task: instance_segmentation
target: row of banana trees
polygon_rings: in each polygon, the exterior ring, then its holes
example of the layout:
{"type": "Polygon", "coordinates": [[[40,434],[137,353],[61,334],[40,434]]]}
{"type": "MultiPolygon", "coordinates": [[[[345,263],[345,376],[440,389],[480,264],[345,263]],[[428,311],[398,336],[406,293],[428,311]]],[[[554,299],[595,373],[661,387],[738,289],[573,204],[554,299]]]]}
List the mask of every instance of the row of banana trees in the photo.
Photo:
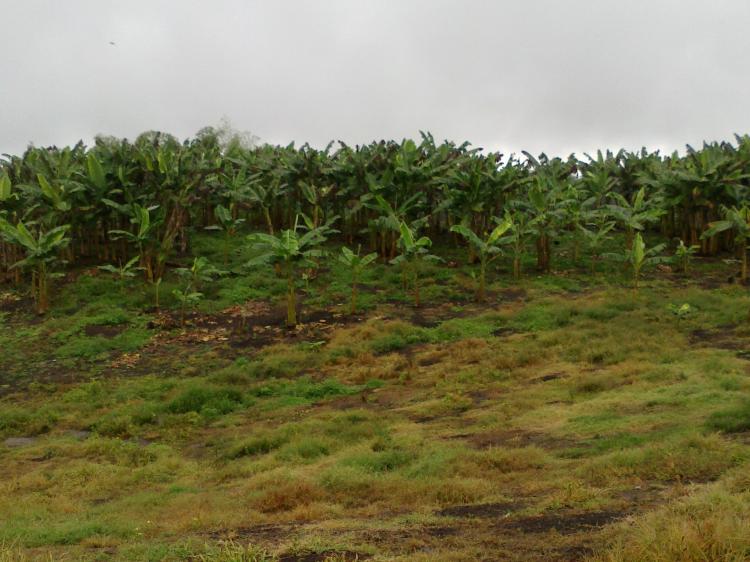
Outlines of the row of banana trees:
{"type": "Polygon", "coordinates": [[[47,310],[49,279],[64,267],[108,263],[112,268],[137,267],[147,281],[159,286],[171,255],[190,253],[190,233],[205,229],[218,230],[224,241],[226,263],[233,237],[259,230],[274,239],[303,231],[338,237],[346,246],[365,245],[383,261],[403,263],[406,278],[418,270],[419,255],[428,251],[423,241],[444,237],[466,241],[467,260],[480,266],[480,297],[488,264],[502,252],[512,254],[514,276],[520,277],[522,258],[533,247],[540,271],[551,270],[556,243],[564,236],[573,239],[573,260],[587,259],[593,272],[606,255],[607,240],[617,231],[625,232],[626,252],[631,252],[646,230],[660,232],[666,242],[678,241],[688,252],[708,255],[733,250],[743,259],[742,277],[747,278],[748,190],[750,183],[750,137],[737,137],[735,143],[712,143],[682,155],[653,152],[601,152],[583,159],[524,155],[507,157],[450,142],[436,143],[431,135],[423,133],[420,141],[382,141],[354,147],[341,143],[318,149],[308,146],[243,146],[242,142],[225,141],[210,127],[183,142],[165,133],[147,132],[131,141],[100,136],[92,146],[29,148],[20,156],[4,155],[0,162],[0,277],[12,283],[28,283],[40,313],[47,310]]]}

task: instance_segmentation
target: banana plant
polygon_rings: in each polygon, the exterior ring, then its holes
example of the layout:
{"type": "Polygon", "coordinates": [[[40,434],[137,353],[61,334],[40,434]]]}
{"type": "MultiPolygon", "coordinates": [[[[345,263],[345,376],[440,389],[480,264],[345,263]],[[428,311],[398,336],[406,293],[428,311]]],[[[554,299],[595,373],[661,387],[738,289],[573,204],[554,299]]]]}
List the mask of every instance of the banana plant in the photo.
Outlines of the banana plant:
{"type": "Polygon", "coordinates": [[[500,244],[510,246],[513,256],[513,275],[516,282],[521,278],[522,270],[522,261],[526,251],[528,238],[534,234],[536,230],[529,220],[527,213],[518,207],[516,210],[506,212],[506,220],[510,221],[508,232],[500,241],[500,244]]]}
{"type": "Polygon", "coordinates": [[[618,193],[613,193],[616,203],[608,206],[609,211],[612,215],[626,230],[626,245],[629,250],[632,245],[635,233],[642,231],[650,224],[658,221],[664,212],[662,208],[660,199],[657,195],[647,199],[645,187],[641,187],[630,200],[618,193]]]}
{"type": "Polygon", "coordinates": [[[0,203],[3,203],[11,199],[11,197],[15,195],[12,191],[12,182],[10,178],[7,173],[3,173],[0,177],[0,203]]]}
{"type": "Polygon", "coordinates": [[[190,268],[179,268],[174,271],[183,281],[181,288],[172,290],[173,295],[180,303],[180,317],[181,325],[185,326],[185,313],[188,306],[193,307],[202,299],[204,295],[200,290],[202,284],[210,282],[217,276],[225,274],[224,272],[216,268],[204,257],[195,257],[190,268]]]}
{"type": "Polygon", "coordinates": [[[631,247],[623,254],[616,254],[612,256],[615,259],[620,259],[626,262],[631,268],[633,279],[633,289],[637,292],[639,288],[641,273],[644,267],[669,261],[669,258],[658,255],[665,249],[666,244],[662,243],[651,248],[647,248],[640,232],[636,231],[634,237],[631,247]]]}
{"type": "Polygon", "coordinates": [[[685,245],[684,241],[680,239],[679,244],[675,251],[675,256],[680,263],[683,276],[688,274],[690,262],[693,255],[700,249],[700,245],[691,245],[689,246],[685,245]]]}
{"type": "Polygon", "coordinates": [[[417,308],[421,305],[420,292],[420,274],[425,263],[430,262],[440,261],[440,258],[430,253],[429,250],[432,245],[432,241],[426,236],[417,238],[414,230],[407,225],[403,220],[399,225],[400,237],[398,241],[401,254],[389,262],[400,265],[407,278],[411,276],[411,280],[414,292],[414,303],[417,308]]]}
{"type": "Polygon", "coordinates": [[[234,203],[231,203],[229,209],[219,204],[214,210],[214,214],[219,224],[206,227],[207,230],[220,230],[224,232],[223,251],[223,262],[226,266],[229,258],[230,240],[235,236],[238,229],[246,220],[243,218],[235,218],[234,207],[234,203]]]}
{"type": "Polygon", "coordinates": [[[579,229],[584,238],[585,244],[590,255],[590,266],[592,275],[596,274],[596,266],[602,255],[602,249],[604,245],[611,237],[611,233],[615,226],[615,222],[608,219],[608,215],[602,210],[589,217],[591,222],[579,225],[579,229]]]}
{"type": "Polygon", "coordinates": [[[252,250],[260,252],[258,256],[247,262],[247,267],[252,267],[259,264],[268,263],[278,266],[287,281],[286,299],[287,303],[287,316],[286,323],[288,327],[295,327],[298,323],[296,300],[296,283],[298,278],[303,270],[315,267],[315,259],[321,257],[323,253],[321,246],[331,231],[327,226],[310,229],[303,233],[299,232],[299,217],[297,217],[293,228],[284,230],[277,235],[273,235],[265,233],[255,233],[248,236],[247,240],[252,250]]]}
{"type": "Polygon", "coordinates": [[[530,224],[536,229],[537,265],[540,271],[549,272],[551,267],[551,254],[552,240],[557,236],[559,228],[564,225],[566,197],[570,191],[572,178],[576,169],[577,161],[570,157],[566,161],[559,158],[549,159],[545,154],[541,154],[538,159],[524,151],[527,160],[526,165],[532,172],[527,181],[530,185],[527,194],[526,209],[530,217],[530,224]]]}
{"type": "Polygon", "coordinates": [[[748,277],[748,264],[747,251],[748,239],[750,236],[750,207],[743,205],[740,207],[722,207],[721,211],[723,216],[722,220],[709,223],[709,227],[703,233],[701,238],[710,238],[721,232],[732,230],[734,231],[734,241],[736,249],[740,256],[741,262],[741,281],[746,284],[748,277]]]}
{"type": "Polygon", "coordinates": [[[109,231],[110,235],[115,239],[124,238],[137,246],[140,260],[140,265],[146,273],[146,278],[149,282],[153,282],[154,278],[161,275],[155,275],[154,259],[155,261],[158,250],[156,248],[157,243],[156,236],[157,227],[162,223],[161,219],[152,220],[151,213],[157,207],[143,207],[136,203],[127,207],[131,214],[130,222],[136,226],[135,232],[115,229],[109,231]]]}
{"type": "Polygon", "coordinates": [[[507,216],[483,239],[481,238],[469,228],[463,225],[455,225],[451,228],[451,232],[455,232],[465,238],[468,242],[475,250],[478,256],[480,268],[477,298],[480,302],[485,300],[486,294],[486,271],[489,264],[501,255],[502,236],[511,228],[513,223],[511,218],[507,216]]]}
{"type": "Polygon", "coordinates": [[[561,186],[557,179],[549,173],[537,173],[534,177],[534,183],[528,192],[528,210],[531,219],[529,224],[534,227],[537,234],[536,240],[537,254],[537,265],[540,271],[549,272],[551,265],[551,241],[557,234],[557,230],[564,215],[561,197],[562,191],[561,186]]]}
{"type": "Polygon", "coordinates": [[[568,189],[566,195],[563,199],[564,214],[564,220],[571,231],[571,235],[573,243],[573,250],[572,261],[576,266],[579,262],[581,247],[585,237],[582,227],[598,212],[595,210],[596,200],[596,196],[589,196],[584,189],[577,185],[573,185],[568,189]]]}
{"type": "MultiPolygon", "coordinates": [[[[374,197],[366,202],[366,206],[378,212],[378,216],[370,221],[370,225],[380,238],[380,244],[377,248],[383,258],[395,258],[401,232],[400,225],[407,220],[407,216],[421,204],[422,194],[417,193],[407,198],[398,205],[393,206],[381,195],[375,191],[375,185],[370,185],[374,197]]],[[[417,229],[422,226],[427,219],[423,217],[411,223],[411,229],[417,229]]]]}
{"type": "Polygon", "coordinates": [[[58,259],[58,253],[69,244],[70,239],[67,235],[70,225],[62,225],[45,232],[41,226],[37,227],[34,234],[21,220],[15,226],[3,219],[0,222],[0,232],[8,241],[21,247],[26,254],[25,258],[15,263],[12,267],[27,268],[32,271],[32,285],[31,290],[36,306],[37,314],[45,314],[49,308],[49,283],[51,276],[51,267],[58,259]]]}
{"type": "Polygon", "coordinates": [[[358,284],[360,273],[370,264],[377,259],[377,253],[375,252],[362,256],[361,253],[361,246],[359,246],[356,253],[344,245],[341,249],[341,253],[338,257],[339,262],[349,269],[352,278],[350,308],[350,315],[356,314],[357,308],[358,284]]]}
{"type": "Polygon", "coordinates": [[[273,221],[271,217],[270,211],[275,201],[283,194],[286,189],[286,185],[281,183],[279,177],[274,177],[270,183],[264,186],[259,183],[253,183],[248,186],[247,191],[247,197],[250,202],[256,204],[261,208],[269,234],[274,236],[274,230],[273,221]]]}
{"type": "Polygon", "coordinates": [[[135,277],[137,269],[140,269],[135,265],[139,262],[140,256],[136,256],[124,264],[120,263],[119,265],[106,264],[98,267],[99,270],[105,271],[113,275],[118,281],[120,286],[120,290],[124,291],[125,282],[127,279],[135,277]]]}
{"type": "Polygon", "coordinates": [[[326,199],[332,191],[332,186],[317,186],[313,183],[309,183],[301,180],[299,183],[300,190],[305,200],[309,203],[312,208],[312,212],[310,216],[313,226],[318,227],[322,223],[324,212],[323,205],[326,199]]]}

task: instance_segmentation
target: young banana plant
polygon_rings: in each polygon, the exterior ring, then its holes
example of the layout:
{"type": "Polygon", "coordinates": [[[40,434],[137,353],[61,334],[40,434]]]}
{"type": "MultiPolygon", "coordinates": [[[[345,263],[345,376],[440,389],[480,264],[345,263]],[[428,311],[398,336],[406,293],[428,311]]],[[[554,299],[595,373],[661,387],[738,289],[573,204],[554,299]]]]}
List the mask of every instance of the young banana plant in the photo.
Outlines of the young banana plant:
{"type": "Polygon", "coordinates": [[[590,255],[590,260],[591,274],[595,275],[597,264],[602,254],[602,249],[607,240],[611,238],[610,234],[615,225],[614,221],[608,219],[607,214],[602,210],[592,215],[592,223],[579,226],[580,231],[584,238],[585,244],[590,255]]]}
{"type": "Polygon", "coordinates": [[[269,263],[280,268],[287,281],[287,327],[295,327],[298,323],[296,307],[296,281],[302,270],[311,268],[316,266],[315,259],[322,256],[323,252],[320,247],[331,230],[325,226],[311,229],[301,234],[298,230],[298,219],[293,229],[283,230],[277,235],[262,233],[250,234],[247,238],[252,250],[259,251],[259,255],[247,263],[248,267],[264,263],[269,263]]]}
{"type": "Polygon", "coordinates": [[[414,298],[415,306],[419,307],[421,303],[420,294],[420,273],[425,263],[431,261],[440,261],[439,257],[429,253],[432,242],[426,235],[416,239],[415,232],[405,222],[401,221],[399,225],[400,236],[399,243],[401,254],[389,262],[401,265],[405,274],[411,277],[414,293],[414,298]]]}
{"type": "Polygon", "coordinates": [[[683,240],[679,239],[679,244],[675,252],[675,256],[680,263],[683,275],[687,275],[689,270],[690,261],[692,257],[701,247],[697,245],[686,246],[683,240]]]}
{"type": "Polygon", "coordinates": [[[477,300],[484,301],[486,296],[486,276],[487,266],[498,257],[501,255],[502,236],[512,227],[512,220],[507,216],[483,239],[481,238],[469,228],[464,225],[456,225],[451,228],[451,231],[463,236],[474,249],[479,259],[480,268],[478,292],[477,293],[477,300]]]}
{"type": "Polygon", "coordinates": [[[659,244],[649,249],[647,249],[640,232],[636,232],[634,237],[632,246],[627,256],[633,272],[633,286],[635,291],[638,291],[641,271],[644,266],[657,264],[669,260],[659,255],[667,244],[659,244]]]}
{"type": "Polygon", "coordinates": [[[206,230],[220,230],[224,232],[223,253],[223,262],[225,266],[228,264],[230,244],[231,238],[235,236],[238,229],[246,220],[243,218],[234,218],[234,203],[232,203],[229,208],[219,205],[215,207],[214,214],[219,224],[206,227],[206,230]]]}
{"type": "Polygon", "coordinates": [[[136,226],[135,232],[123,230],[109,230],[114,239],[124,238],[137,246],[140,260],[140,265],[146,273],[146,277],[149,282],[154,282],[155,276],[155,272],[154,261],[158,252],[155,250],[156,240],[156,233],[158,226],[162,223],[161,219],[152,220],[151,212],[157,207],[143,207],[137,204],[134,204],[127,207],[131,214],[130,222],[136,226]]]}
{"type": "Polygon", "coordinates": [[[180,313],[181,325],[185,326],[185,313],[188,306],[195,306],[204,296],[200,290],[202,284],[210,282],[217,276],[225,274],[216,268],[204,257],[195,257],[191,268],[179,268],[174,271],[182,279],[183,283],[181,289],[174,289],[172,293],[180,304],[180,313]]]}
{"type": "Polygon", "coordinates": [[[349,269],[352,279],[350,306],[350,315],[356,314],[357,308],[358,285],[359,277],[363,269],[377,259],[377,253],[375,252],[362,256],[361,253],[361,246],[358,248],[356,253],[345,246],[341,248],[341,253],[338,257],[339,262],[349,269]]]}
{"type": "Polygon", "coordinates": [[[29,268],[32,272],[32,285],[31,290],[36,306],[37,314],[45,314],[49,308],[49,281],[52,276],[50,270],[51,265],[58,260],[58,253],[69,244],[70,240],[68,233],[70,225],[62,225],[45,232],[40,225],[34,233],[20,220],[15,226],[3,219],[0,219],[0,234],[11,243],[20,247],[25,253],[25,258],[13,264],[12,268],[29,268]]]}
{"type": "Polygon", "coordinates": [[[535,233],[535,228],[530,224],[528,215],[522,209],[516,209],[515,211],[506,213],[506,220],[510,220],[510,225],[508,230],[508,234],[500,240],[500,244],[510,246],[513,254],[513,275],[516,282],[521,278],[523,257],[526,253],[527,239],[535,233]]]}
{"type": "Polygon", "coordinates": [[[136,274],[136,270],[139,269],[136,265],[141,257],[136,256],[124,264],[115,265],[109,264],[98,266],[98,269],[110,273],[118,280],[121,292],[124,292],[125,283],[126,279],[134,277],[136,274]]]}

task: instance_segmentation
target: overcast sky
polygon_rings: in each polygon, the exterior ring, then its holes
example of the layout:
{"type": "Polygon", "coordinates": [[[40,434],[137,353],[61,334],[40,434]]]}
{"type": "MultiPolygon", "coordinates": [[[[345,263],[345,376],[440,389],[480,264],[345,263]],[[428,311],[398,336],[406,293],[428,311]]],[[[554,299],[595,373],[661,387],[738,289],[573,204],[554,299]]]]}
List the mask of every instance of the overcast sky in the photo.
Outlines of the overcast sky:
{"type": "Polygon", "coordinates": [[[0,152],[21,152],[29,141],[39,145],[72,143],[101,133],[132,138],[143,130],[164,130],[183,138],[227,116],[236,128],[249,131],[270,143],[306,142],[321,146],[334,138],[357,144],[383,138],[417,137],[419,129],[432,131],[435,136],[508,152],[524,149],[555,154],[606,147],[635,149],[643,145],[670,149],[750,131],[750,0],[308,0],[225,1],[151,0],[0,0],[0,152]]]}

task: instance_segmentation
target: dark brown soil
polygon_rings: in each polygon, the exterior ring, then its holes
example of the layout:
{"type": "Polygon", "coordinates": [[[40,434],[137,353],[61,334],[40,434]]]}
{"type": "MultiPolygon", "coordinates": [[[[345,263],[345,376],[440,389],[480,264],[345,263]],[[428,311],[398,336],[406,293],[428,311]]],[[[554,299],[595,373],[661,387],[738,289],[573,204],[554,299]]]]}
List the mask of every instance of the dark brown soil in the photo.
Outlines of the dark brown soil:
{"type": "Polygon", "coordinates": [[[444,538],[457,535],[462,531],[458,527],[444,526],[430,526],[424,528],[424,532],[431,537],[438,538],[444,538]]]}
{"type": "Polygon", "coordinates": [[[736,356],[742,359],[750,360],[750,341],[737,333],[737,326],[729,324],[711,330],[707,329],[696,329],[691,332],[689,338],[691,344],[706,347],[713,347],[730,351],[734,351],[736,356]]]}
{"type": "Polygon", "coordinates": [[[0,299],[0,312],[9,313],[13,313],[33,310],[33,299],[26,297],[18,297],[14,295],[3,295],[0,299]]]}
{"type": "Polygon", "coordinates": [[[470,445],[477,449],[486,449],[492,447],[523,447],[531,445],[535,445],[547,449],[559,449],[568,448],[574,446],[580,446],[580,443],[570,439],[560,438],[554,437],[543,433],[529,432],[518,430],[499,430],[467,435],[458,435],[453,437],[466,440],[470,445]]]}
{"type": "Polygon", "coordinates": [[[735,333],[736,326],[732,325],[724,325],[712,330],[706,329],[697,329],[692,331],[689,338],[691,344],[703,345],[725,349],[738,349],[735,333]]]}
{"type": "Polygon", "coordinates": [[[498,528],[516,530],[527,534],[531,533],[535,534],[555,531],[561,534],[571,534],[594,529],[602,527],[625,517],[628,513],[620,511],[605,510],[596,512],[574,513],[554,513],[506,520],[498,523],[498,528]]]}
{"type": "Polygon", "coordinates": [[[530,382],[533,383],[541,383],[559,379],[563,378],[567,376],[567,374],[563,372],[555,372],[557,373],[552,373],[531,379],[530,382]]]}
{"type": "Polygon", "coordinates": [[[233,529],[224,529],[213,531],[208,533],[209,537],[214,540],[228,540],[252,541],[279,542],[288,537],[292,533],[297,530],[300,525],[288,524],[290,525],[274,524],[262,524],[245,527],[241,527],[233,529]]]}
{"type": "Polygon", "coordinates": [[[334,560],[337,562],[352,562],[370,559],[371,555],[349,551],[331,551],[283,554],[278,557],[278,562],[324,562],[328,560],[334,560]]]}
{"type": "Polygon", "coordinates": [[[557,549],[554,554],[554,560],[561,562],[578,562],[585,559],[595,552],[593,549],[587,546],[581,545],[573,545],[557,549]]]}
{"type": "Polygon", "coordinates": [[[472,517],[481,518],[502,518],[523,507],[521,504],[510,502],[505,502],[501,503],[474,504],[468,505],[458,505],[445,508],[437,512],[437,515],[451,517],[457,517],[468,518],[472,517]]]}
{"type": "Polygon", "coordinates": [[[498,295],[501,301],[506,302],[516,302],[521,301],[525,299],[527,295],[526,289],[506,289],[499,292],[498,295]]]}

